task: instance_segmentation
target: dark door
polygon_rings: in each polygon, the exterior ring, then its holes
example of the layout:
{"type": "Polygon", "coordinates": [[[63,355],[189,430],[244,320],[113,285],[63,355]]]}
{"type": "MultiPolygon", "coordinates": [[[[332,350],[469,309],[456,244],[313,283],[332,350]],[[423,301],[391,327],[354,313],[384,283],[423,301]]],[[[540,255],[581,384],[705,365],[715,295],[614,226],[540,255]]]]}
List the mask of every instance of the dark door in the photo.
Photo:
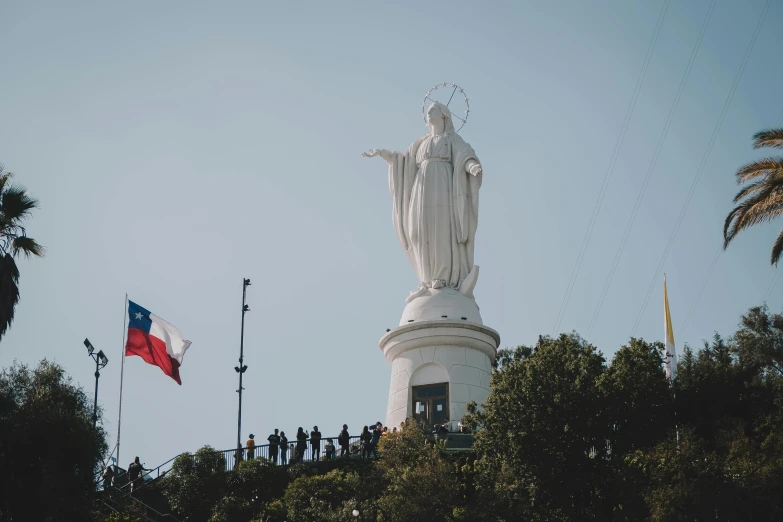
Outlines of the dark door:
{"type": "Polygon", "coordinates": [[[413,387],[413,415],[414,419],[421,423],[428,429],[432,429],[435,424],[442,424],[449,421],[448,383],[441,383],[430,385],[413,387]]]}

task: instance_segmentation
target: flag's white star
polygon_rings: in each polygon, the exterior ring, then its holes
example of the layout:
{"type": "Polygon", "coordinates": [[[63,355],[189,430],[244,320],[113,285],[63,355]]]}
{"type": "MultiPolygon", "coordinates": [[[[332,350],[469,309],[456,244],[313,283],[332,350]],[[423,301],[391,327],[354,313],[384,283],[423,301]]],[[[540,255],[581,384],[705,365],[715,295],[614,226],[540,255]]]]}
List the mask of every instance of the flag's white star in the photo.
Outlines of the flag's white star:
{"type": "Polygon", "coordinates": [[[135,315],[137,320],[141,320],[143,318],[143,314],[138,312],[135,315]]]}

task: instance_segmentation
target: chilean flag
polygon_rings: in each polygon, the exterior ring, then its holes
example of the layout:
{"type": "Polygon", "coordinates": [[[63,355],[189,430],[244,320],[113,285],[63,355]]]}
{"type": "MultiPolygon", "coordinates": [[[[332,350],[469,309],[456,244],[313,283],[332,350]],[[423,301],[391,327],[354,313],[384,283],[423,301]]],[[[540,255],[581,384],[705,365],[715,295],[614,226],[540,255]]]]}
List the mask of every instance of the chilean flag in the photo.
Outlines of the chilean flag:
{"type": "Polygon", "coordinates": [[[129,323],[125,355],[138,355],[147,363],[160,367],[163,372],[181,385],[179,371],[185,352],[192,343],[183,339],[181,334],[177,328],[134,302],[128,300],[129,323]]]}

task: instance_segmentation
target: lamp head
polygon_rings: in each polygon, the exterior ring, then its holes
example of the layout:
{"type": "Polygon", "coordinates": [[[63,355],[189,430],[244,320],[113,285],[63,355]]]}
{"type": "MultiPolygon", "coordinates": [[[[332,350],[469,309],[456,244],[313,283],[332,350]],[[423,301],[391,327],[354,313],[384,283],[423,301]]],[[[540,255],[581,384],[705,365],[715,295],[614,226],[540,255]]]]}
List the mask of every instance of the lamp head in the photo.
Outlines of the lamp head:
{"type": "Polygon", "coordinates": [[[94,348],[90,342],[87,338],[86,339],[85,337],[84,344],[87,349],[89,355],[92,355],[94,351],[94,348]]]}
{"type": "Polygon", "coordinates": [[[243,281],[244,287],[252,285],[250,279],[246,278],[243,281]]]}
{"type": "Polygon", "coordinates": [[[105,366],[108,364],[108,359],[102,351],[102,350],[97,353],[98,357],[102,365],[105,366]]]}

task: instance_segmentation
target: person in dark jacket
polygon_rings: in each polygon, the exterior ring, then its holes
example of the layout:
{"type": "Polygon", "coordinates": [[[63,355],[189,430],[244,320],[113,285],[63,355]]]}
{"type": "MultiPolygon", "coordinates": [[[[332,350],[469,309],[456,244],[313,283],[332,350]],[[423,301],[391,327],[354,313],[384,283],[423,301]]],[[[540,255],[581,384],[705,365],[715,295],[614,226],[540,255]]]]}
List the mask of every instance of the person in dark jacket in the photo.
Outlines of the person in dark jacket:
{"type": "Polygon", "coordinates": [[[288,440],[286,436],[284,431],[281,431],[280,434],[279,445],[280,451],[281,465],[288,465],[288,451],[289,449],[288,444],[288,440]]]}
{"type": "Polygon", "coordinates": [[[148,469],[143,467],[138,456],[134,460],[128,467],[127,473],[129,477],[130,483],[130,489],[131,493],[143,484],[143,471],[151,471],[148,469]]]}
{"type": "Polygon", "coordinates": [[[370,454],[371,448],[371,442],[372,436],[369,430],[368,426],[364,426],[360,436],[361,448],[361,453],[363,458],[368,458],[370,454]]]}
{"type": "Polygon", "coordinates": [[[320,447],[322,435],[317,426],[313,426],[313,430],[310,434],[311,454],[311,461],[318,461],[320,457],[320,447]]]}
{"type": "Polygon", "coordinates": [[[373,456],[377,458],[378,454],[377,448],[382,434],[383,427],[381,422],[377,422],[373,428],[370,443],[370,449],[373,454],[373,456]]]}
{"type": "Polygon", "coordinates": [[[269,459],[277,465],[279,447],[280,443],[280,437],[278,434],[278,429],[274,429],[274,433],[270,435],[267,439],[269,443],[269,459]]]}
{"type": "Polygon", "coordinates": [[[104,490],[111,488],[113,485],[113,481],[115,477],[115,473],[112,465],[108,465],[105,469],[102,475],[103,481],[104,490]]]}
{"type": "Polygon", "coordinates": [[[335,451],[335,447],[333,443],[333,439],[329,438],[325,444],[325,448],[326,460],[333,460],[336,458],[335,451]]]}
{"type": "Polygon", "coordinates": [[[340,456],[348,458],[350,455],[349,445],[350,441],[350,437],[347,424],[343,424],[343,428],[338,437],[338,443],[341,448],[341,452],[340,456]]]}
{"type": "Polygon", "coordinates": [[[302,461],[306,451],[307,443],[309,436],[307,432],[303,430],[303,428],[299,426],[296,436],[297,443],[296,444],[296,456],[295,460],[298,462],[302,461]]]}

